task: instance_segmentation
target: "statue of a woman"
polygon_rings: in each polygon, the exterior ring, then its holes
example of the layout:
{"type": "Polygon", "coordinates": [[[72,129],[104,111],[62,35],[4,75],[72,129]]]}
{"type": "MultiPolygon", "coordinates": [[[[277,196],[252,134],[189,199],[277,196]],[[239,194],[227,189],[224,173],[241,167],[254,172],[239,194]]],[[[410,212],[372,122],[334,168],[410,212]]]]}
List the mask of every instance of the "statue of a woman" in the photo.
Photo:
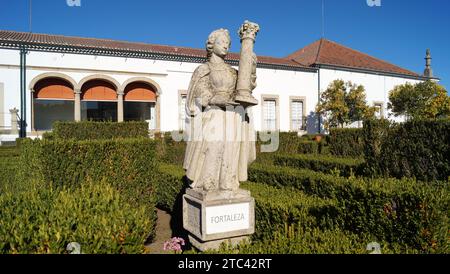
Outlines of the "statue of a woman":
{"type": "MultiPolygon", "coordinates": [[[[187,120],[186,130],[189,138],[184,163],[187,177],[192,181],[191,187],[196,190],[209,192],[214,191],[233,191],[239,189],[239,182],[247,181],[247,167],[256,159],[255,138],[255,133],[252,122],[246,110],[235,101],[238,72],[224,61],[231,44],[230,36],[227,30],[220,29],[211,33],[207,41],[208,61],[197,68],[192,77],[188,92],[188,96],[186,104],[187,120]]],[[[252,91],[256,86],[256,56],[254,56],[252,82],[252,91]]]]}

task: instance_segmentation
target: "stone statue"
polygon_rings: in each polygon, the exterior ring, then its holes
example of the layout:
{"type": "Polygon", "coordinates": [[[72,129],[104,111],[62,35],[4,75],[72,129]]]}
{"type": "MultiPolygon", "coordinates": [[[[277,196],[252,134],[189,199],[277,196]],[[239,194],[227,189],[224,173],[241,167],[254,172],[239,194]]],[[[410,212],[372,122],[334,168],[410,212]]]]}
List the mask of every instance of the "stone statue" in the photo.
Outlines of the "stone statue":
{"type": "Polygon", "coordinates": [[[189,86],[186,104],[187,120],[186,130],[189,137],[184,163],[187,178],[192,181],[191,187],[195,190],[204,192],[237,191],[239,187],[239,183],[247,180],[247,168],[256,158],[255,140],[256,136],[248,107],[259,103],[250,95],[256,86],[256,56],[253,52],[253,44],[259,28],[256,24],[246,21],[240,31],[242,46],[239,72],[224,61],[231,44],[229,32],[224,29],[215,30],[210,34],[206,44],[208,61],[197,68],[193,75],[189,86]]]}

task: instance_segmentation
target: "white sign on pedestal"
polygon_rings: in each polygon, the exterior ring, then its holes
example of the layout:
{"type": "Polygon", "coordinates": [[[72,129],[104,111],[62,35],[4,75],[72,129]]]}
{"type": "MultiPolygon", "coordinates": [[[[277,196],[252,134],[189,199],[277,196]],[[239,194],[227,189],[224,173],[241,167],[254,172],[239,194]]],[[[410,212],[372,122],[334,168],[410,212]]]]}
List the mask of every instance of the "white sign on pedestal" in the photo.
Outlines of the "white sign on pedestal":
{"type": "Polygon", "coordinates": [[[206,235],[221,233],[243,230],[249,229],[250,223],[250,203],[241,203],[239,204],[224,205],[218,206],[206,207],[206,235]]]}

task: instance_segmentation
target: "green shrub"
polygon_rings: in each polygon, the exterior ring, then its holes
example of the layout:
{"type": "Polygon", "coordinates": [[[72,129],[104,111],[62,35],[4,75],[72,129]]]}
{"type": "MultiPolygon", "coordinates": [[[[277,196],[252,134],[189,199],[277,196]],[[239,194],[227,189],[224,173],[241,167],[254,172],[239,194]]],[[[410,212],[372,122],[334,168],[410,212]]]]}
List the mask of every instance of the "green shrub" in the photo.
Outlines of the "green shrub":
{"type": "MultiPolygon", "coordinates": [[[[278,149],[275,153],[307,153],[311,154],[314,153],[318,153],[319,149],[319,143],[315,141],[311,138],[307,137],[300,137],[297,132],[279,132],[279,145],[278,149]]],[[[263,144],[269,144],[270,141],[266,142],[262,142],[258,137],[257,146],[257,152],[259,155],[260,151],[260,146],[263,144]]],[[[261,135],[261,133],[258,134],[261,135]]]]}
{"type": "Polygon", "coordinates": [[[155,224],[151,219],[145,206],[133,206],[112,187],[105,183],[87,183],[74,190],[63,188],[57,191],[44,185],[33,183],[25,191],[6,191],[0,195],[0,254],[27,254],[42,253],[62,254],[67,253],[66,248],[69,243],[76,242],[81,245],[81,252],[86,254],[111,253],[115,254],[130,253],[143,253],[145,241],[154,228],[155,224]]]}
{"type": "Polygon", "coordinates": [[[156,179],[155,178],[156,188],[157,206],[162,209],[173,212],[175,208],[178,208],[176,204],[179,200],[180,195],[184,194],[187,184],[184,179],[185,172],[180,166],[161,163],[158,168],[158,175],[156,179]]]}
{"type": "Polygon", "coordinates": [[[363,129],[331,129],[330,134],[328,139],[328,143],[330,148],[330,154],[338,156],[350,156],[359,157],[364,155],[363,129]]]}
{"type": "Polygon", "coordinates": [[[364,123],[363,133],[364,151],[364,156],[366,163],[364,166],[364,174],[368,176],[377,176],[381,173],[378,163],[381,152],[383,140],[386,138],[389,130],[390,124],[388,120],[383,119],[381,120],[369,120],[364,123]]]}
{"type": "Polygon", "coordinates": [[[364,233],[372,235],[381,241],[401,243],[423,252],[430,253],[436,252],[449,253],[448,229],[449,225],[448,212],[450,196],[449,182],[437,182],[433,184],[424,184],[411,179],[398,180],[394,179],[385,179],[371,180],[359,178],[347,179],[308,170],[300,170],[284,167],[274,167],[254,165],[249,169],[249,180],[277,186],[293,187],[308,194],[336,200],[338,205],[344,214],[338,215],[343,218],[335,222],[342,224],[342,228],[357,234],[364,233]]]}
{"type": "Polygon", "coordinates": [[[393,125],[386,131],[377,132],[377,122],[367,123],[365,135],[367,139],[368,148],[366,150],[366,161],[368,165],[367,170],[373,174],[399,178],[406,177],[412,177],[422,181],[447,180],[450,175],[450,119],[445,120],[421,121],[413,121],[402,124],[393,125]]]}
{"type": "Polygon", "coordinates": [[[43,139],[48,140],[54,140],[55,138],[55,134],[52,132],[45,132],[42,136],[43,139]]]}
{"type": "Polygon", "coordinates": [[[339,175],[348,177],[357,174],[361,173],[362,164],[365,162],[361,159],[355,158],[338,158],[334,156],[324,155],[300,155],[276,155],[274,161],[275,165],[284,166],[288,166],[303,169],[309,169],[315,171],[323,172],[328,174],[333,173],[339,173],[339,175]]]}
{"type": "Polygon", "coordinates": [[[145,205],[154,211],[155,199],[155,191],[153,184],[156,168],[155,143],[150,139],[136,139],[97,140],[87,141],[63,140],[48,141],[44,140],[23,140],[21,146],[21,159],[19,177],[24,181],[33,179],[50,184],[54,187],[59,188],[65,186],[70,188],[76,187],[85,181],[105,181],[118,189],[123,196],[133,205],[145,205]]]}
{"type": "MultiPolygon", "coordinates": [[[[373,250],[367,250],[368,244],[374,242],[373,238],[368,235],[355,234],[350,232],[337,229],[323,230],[316,228],[310,228],[306,229],[301,226],[286,226],[285,228],[274,232],[273,237],[261,240],[241,243],[237,247],[233,247],[225,245],[216,253],[229,254],[233,254],[237,253],[242,254],[369,254],[373,250]]],[[[421,252],[404,245],[395,243],[379,242],[380,246],[380,250],[382,254],[417,254],[421,252]]]]}
{"type": "Polygon", "coordinates": [[[155,139],[157,142],[157,150],[158,158],[163,162],[168,164],[172,164],[183,165],[186,147],[186,142],[184,141],[178,142],[173,140],[171,133],[167,132],[168,133],[163,133],[155,135],[155,139]]]}
{"type": "Polygon", "coordinates": [[[315,141],[303,141],[298,143],[298,147],[296,152],[302,154],[318,154],[319,152],[319,143],[315,141]]]}
{"type": "Polygon", "coordinates": [[[148,122],[124,122],[120,123],[110,122],[100,122],[84,121],[82,122],[55,122],[53,125],[53,138],[60,139],[93,140],[102,139],[130,138],[149,137],[148,122]]]}
{"type": "Polygon", "coordinates": [[[0,147],[0,158],[4,158],[17,157],[20,155],[20,150],[16,147],[0,147]]]}
{"type": "Polygon", "coordinates": [[[0,196],[3,192],[5,187],[15,185],[19,164],[19,157],[20,153],[18,147],[0,147],[0,196]]]}
{"type": "Polygon", "coordinates": [[[237,248],[223,247],[220,251],[224,253],[237,252],[241,254],[369,254],[366,248],[368,241],[364,241],[361,236],[337,229],[329,230],[323,230],[316,228],[307,228],[291,226],[286,227],[273,232],[273,237],[249,243],[240,244],[237,248]]]}
{"type": "Polygon", "coordinates": [[[286,224],[295,224],[300,223],[305,227],[318,227],[327,228],[333,226],[339,212],[334,202],[330,200],[307,196],[301,192],[292,188],[286,187],[281,189],[258,183],[247,183],[242,184],[242,188],[250,190],[252,195],[255,199],[255,215],[256,221],[255,228],[256,230],[253,238],[261,239],[271,237],[274,231],[281,228],[286,224]]]}

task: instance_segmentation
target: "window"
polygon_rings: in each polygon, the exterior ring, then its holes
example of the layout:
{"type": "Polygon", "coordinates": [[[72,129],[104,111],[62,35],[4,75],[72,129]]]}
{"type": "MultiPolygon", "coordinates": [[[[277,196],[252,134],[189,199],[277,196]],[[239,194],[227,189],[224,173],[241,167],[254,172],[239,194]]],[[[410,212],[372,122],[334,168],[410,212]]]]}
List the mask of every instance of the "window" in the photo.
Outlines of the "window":
{"type": "Polygon", "coordinates": [[[384,116],[383,103],[376,103],[374,104],[375,110],[375,114],[376,118],[380,119],[384,118],[384,116]]]}
{"type": "Polygon", "coordinates": [[[304,102],[300,100],[292,100],[291,103],[291,130],[294,131],[299,131],[304,130],[304,121],[303,117],[304,109],[304,102]]]}
{"type": "Polygon", "coordinates": [[[154,87],[147,83],[143,82],[132,82],[126,86],[124,93],[124,121],[145,121],[149,123],[149,130],[156,130],[156,105],[157,97],[156,92],[154,87]]]}
{"type": "Polygon", "coordinates": [[[66,100],[49,100],[35,99],[34,102],[34,109],[35,121],[34,128],[39,131],[44,131],[52,129],[52,124],[57,121],[74,121],[74,101],[66,100]]]}
{"type": "Polygon", "coordinates": [[[186,114],[185,107],[187,98],[187,94],[183,93],[180,93],[179,100],[179,129],[182,131],[186,130],[185,129],[185,124],[186,114]]]}
{"type": "Polygon", "coordinates": [[[90,101],[81,101],[81,114],[82,120],[97,121],[104,121],[117,122],[117,102],[90,101]]]}
{"type": "Polygon", "coordinates": [[[276,100],[272,99],[265,99],[263,105],[263,126],[264,130],[269,131],[273,131],[277,130],[276,108],[276,100]]]}
{"type": "Polygon", "coordinates": [[[81,99],[81,116],[82,120],[99,121],[108,121],[117,122],[117,98],[116,87],[112,84],[106,81],[97,79],[86,82],[83,86],[81,92],[82,92],[81,99]]]}
{"type": "Polygon", "coordinates": [[[53,78],[46,78],[39,81],[34,85],[33,100],[32,105],[33,103],[32,124],[33,130],[42,131],[52,130],[52,126],[55,121],[74,121],[74,92],[70,83],[66,82],[66,80],[52,77],[53,78]]]}

